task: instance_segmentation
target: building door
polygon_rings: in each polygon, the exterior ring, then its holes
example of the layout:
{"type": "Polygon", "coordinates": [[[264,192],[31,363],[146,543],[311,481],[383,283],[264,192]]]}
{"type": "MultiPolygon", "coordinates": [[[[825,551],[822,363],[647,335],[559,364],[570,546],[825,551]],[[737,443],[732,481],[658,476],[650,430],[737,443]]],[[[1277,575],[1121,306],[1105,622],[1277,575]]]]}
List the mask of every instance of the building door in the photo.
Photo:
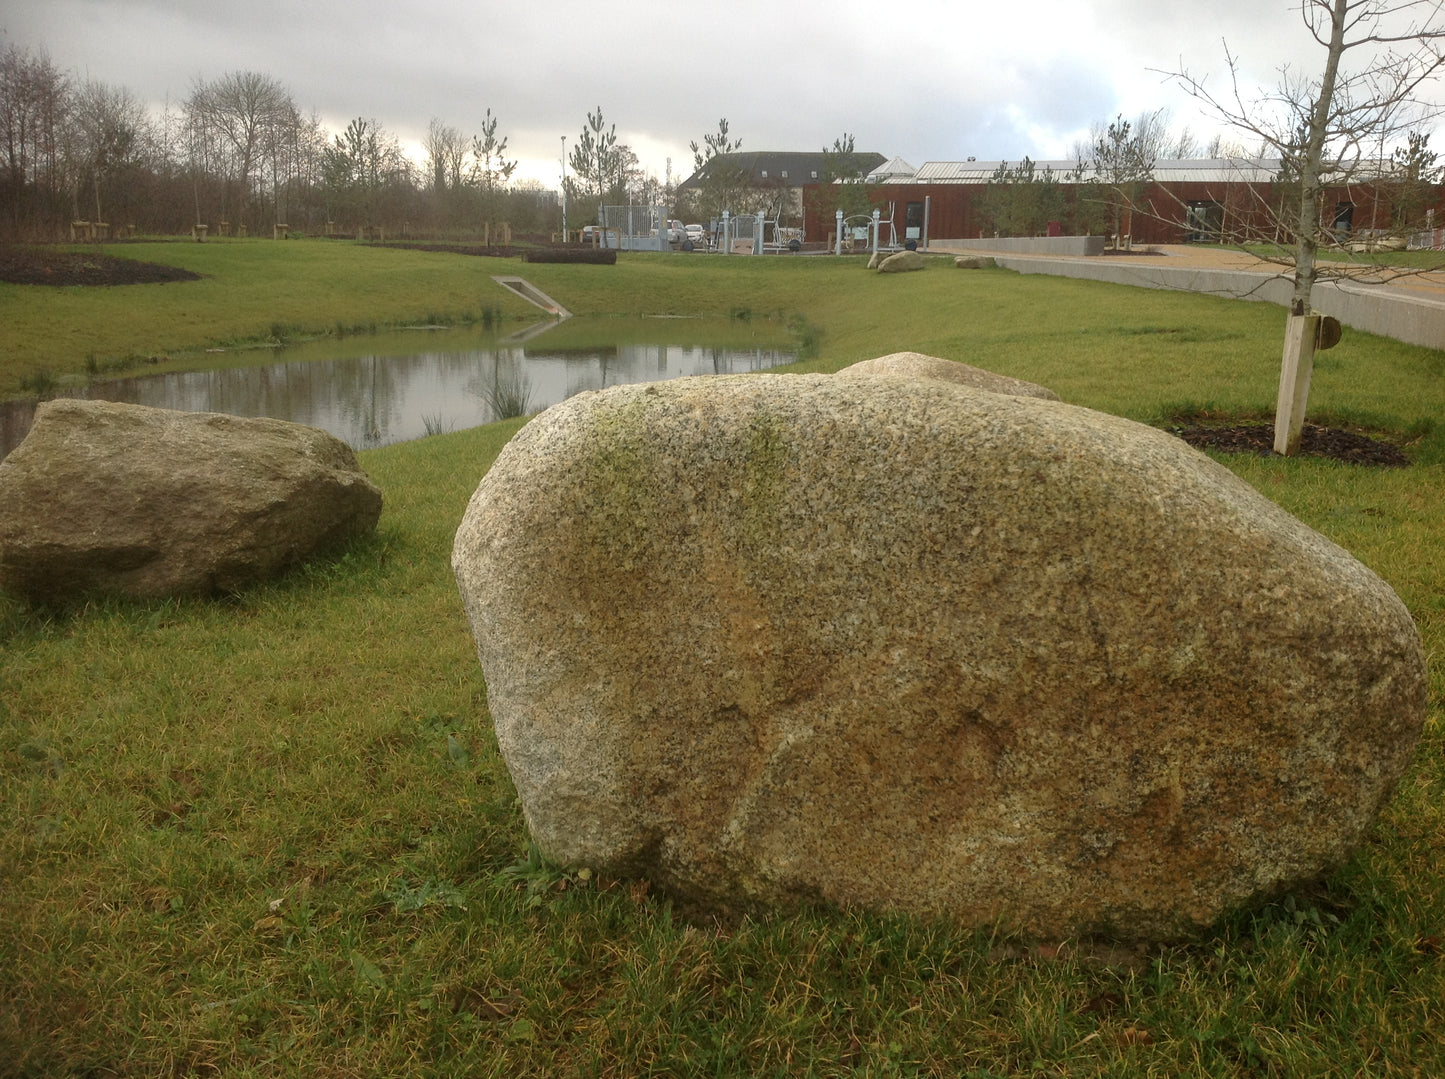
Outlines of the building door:
{"type": "Polygon", "coordinates": [[[1221,238],[1223,230],[1224,209],[1221,203],[1213,201],[1190,201],[1187,206],[1185,243],[1218,242],[1221,238]]]}
{"type": "Polygon", "coordinates": [[[920,201],[916,202],[911,201],[906,203],[905,218],[905,239],[921,241],[924,219],[924,203],[920,201]]]}
{"type": "Polygon", "coordinates": [[[1348,235],[1352,229],[1354,203],[1341,201],[1336,203],[1333,226],[1336,233],[1342,237],[1348,235]]]}

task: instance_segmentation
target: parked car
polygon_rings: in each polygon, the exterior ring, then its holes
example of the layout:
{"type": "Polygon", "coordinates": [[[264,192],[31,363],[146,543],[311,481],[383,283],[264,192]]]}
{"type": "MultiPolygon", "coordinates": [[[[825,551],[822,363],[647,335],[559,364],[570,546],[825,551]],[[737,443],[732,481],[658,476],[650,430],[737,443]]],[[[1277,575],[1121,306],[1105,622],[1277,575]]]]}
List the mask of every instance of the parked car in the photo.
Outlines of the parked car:
{"type": "Polygon", "coordinates": [[[691,241],[695,248],[705,248],[707,245],[707,237],[705,228],[700,224],[689,224],[684,226],[684,230],[687,235],[687,239],[691,241]]]}
{"type": "Polygon", "coordinates": [[[605,236],[602,226],[598,225],[587,225],[582,228],[580,238],[582,243],[590,245],[603,244],[605,247],[605,236]]]}

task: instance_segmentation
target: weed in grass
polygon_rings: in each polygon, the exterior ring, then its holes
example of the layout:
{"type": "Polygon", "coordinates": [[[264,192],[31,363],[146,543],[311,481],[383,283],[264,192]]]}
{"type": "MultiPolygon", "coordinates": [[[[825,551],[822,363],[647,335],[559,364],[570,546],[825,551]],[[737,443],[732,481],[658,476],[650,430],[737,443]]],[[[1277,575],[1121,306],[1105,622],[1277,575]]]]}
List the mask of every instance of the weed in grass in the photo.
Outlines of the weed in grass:
{"type": "Polygon", "coordinates": [[[465,896],[455,885],[429,878],[414,888],[403,881],[397,882],[384,891],[383,898],[393,904],[396,911],[402,913],[420,910],[428,906],[466,909],[465,896]]]}
{"type": "Polygon", "coordinates": [[[422,420],[425,432],[428,437],[450,432],[454,427],[454,421],[445,420],[441,413],[423,415],[422,420]]]}
{"type": "Polygon", "coordinates": [[[41,399],[47,398],[54,395],[59,389],[59,382],[49,369],[36,369],[32,374],[20,377],[20,387],[22,391],[41,399]]]}
{"type": "Polygon", "coordinates": [[[570,885],[588,886],[592,882],[593,876],[590,870],[584,867],[571,871],[550,861],[535,844],[529,843],[527,853],[522,859],[503,869],[498,875],[498,880],[523,888],[526,894],[524,905],[528,909],[535,909],[542,906],[548,894],[563,891],[570,885]]]}
{"type": "Polygon", "coordinates": [[[796,314],[788,320],[789,329],[796,337],[796,350],[799,360],[807,360],[815,358],[818,354],[822,336],[822,331],[808,321],[806,317],[800,314],[796,314]]]}
{"type": "Polygon", "coordinates": [[[500,365],[494,369],[490,384],[484,387],[481,392],[482,398],[496,420],[505,420],[528,415],[531,408],[532,388],[530,379],[525,372],[509,367],[504,371],[500,365]]]}

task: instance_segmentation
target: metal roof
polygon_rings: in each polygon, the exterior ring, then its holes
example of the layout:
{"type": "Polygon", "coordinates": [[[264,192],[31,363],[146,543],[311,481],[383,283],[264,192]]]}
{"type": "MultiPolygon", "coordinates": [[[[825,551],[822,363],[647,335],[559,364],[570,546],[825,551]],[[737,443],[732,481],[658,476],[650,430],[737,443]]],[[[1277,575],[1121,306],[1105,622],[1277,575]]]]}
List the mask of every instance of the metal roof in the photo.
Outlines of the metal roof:
{"type": "MultiPolygon", "coordinates": [[[[826,152],[737,151],[712,157],[700,169],[679,184],[679,189],[690,189],[698,186],[716,169],[725,167],[735,169],[752,183],[794,187],[817,182],[829,166],[839,163],[839,157],[826,152]]],[[[864,175],[884,164],[886,160],[881,153],[858,151],[851,154],[851,163],[864,175]]]]}
{"type": "Polygon", "coordinates": [[[917,171],[913,166],[900,157],[895,156],[893,159],[873,170],[867,177],[867,181],[871,183],[889,182],[896,177],[911,178],[917,171]]]}
{"type": "MultiPolygon", "coordinates": [[[[1276,178],[1280,169],[1280,160],[1259,158],[1158,160],[1153,167],[1153,179],[1159,182],[1269,182],[1276,178]]],[[[988,182],[1001,166],[1017,166],[1020,161],[931,161],[918,168],[913,176],[891,175],[882,180],[888,183],[932,183],[983,184],[988,182]]],[[[1075,160],[1034,160],[1036,178],[1050,169],[1056,182],[1089,181],[1095,179],[1093,170],[1075,160]]]]}

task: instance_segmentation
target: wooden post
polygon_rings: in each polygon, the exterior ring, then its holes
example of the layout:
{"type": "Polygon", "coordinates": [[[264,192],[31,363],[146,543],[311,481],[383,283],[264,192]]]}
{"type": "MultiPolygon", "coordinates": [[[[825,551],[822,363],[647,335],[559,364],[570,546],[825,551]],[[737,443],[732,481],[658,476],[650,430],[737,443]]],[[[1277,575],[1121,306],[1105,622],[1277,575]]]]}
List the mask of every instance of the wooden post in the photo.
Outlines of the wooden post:
{"type": "Polygon", "coordinates": [[[1309,391],[1314,354],[1320,319],[1318,314],[1292,315],[1288,319],[1283,355],[1275,424],[1274,451],[1282,455],[1293,455],[1298,450],[1309,391]]]}

